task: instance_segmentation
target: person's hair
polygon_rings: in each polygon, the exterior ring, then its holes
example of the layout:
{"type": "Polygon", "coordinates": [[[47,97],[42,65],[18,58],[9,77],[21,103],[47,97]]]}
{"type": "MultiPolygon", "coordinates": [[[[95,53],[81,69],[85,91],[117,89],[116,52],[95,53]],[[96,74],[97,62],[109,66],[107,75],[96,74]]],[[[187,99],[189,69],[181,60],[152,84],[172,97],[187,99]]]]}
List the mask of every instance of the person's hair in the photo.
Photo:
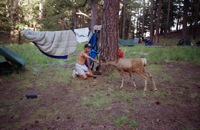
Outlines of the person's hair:
{"type": "Polygon", "coordinates": [[[88,42],[88,44],[85,44],[84,48],[91,48],[91,46],[88,42]]]}

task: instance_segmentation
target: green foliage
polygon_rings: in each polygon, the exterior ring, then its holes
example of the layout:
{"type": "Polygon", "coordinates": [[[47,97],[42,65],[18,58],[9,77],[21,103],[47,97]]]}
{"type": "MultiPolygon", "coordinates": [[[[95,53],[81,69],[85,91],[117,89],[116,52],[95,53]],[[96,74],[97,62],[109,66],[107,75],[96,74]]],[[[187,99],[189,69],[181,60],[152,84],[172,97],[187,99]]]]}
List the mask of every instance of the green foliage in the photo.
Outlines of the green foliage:
{"type": "Polygon", "coordinates": [[[7,11],[6,6],[6,0],[1,0],[0,3],[0,30],[2,30],[6,31],[10,29],[9,25],[10,27],[9,22],[6,15],[7,15],[7,13],[6,9],[7,11]]]}
{"type": "MultiPolygon", "coordinates": [[[[80,20],[77,14],[75,14],[78,10],[86,10],[86,12],[84,11],[83,12],[87,14],[88,12],[89,14],[88,6],[82,7],[85,3],[87,1],[83,0],[59,0],[59,3],[58,0],[52,0],[50,1],[46,1],[42,4],[44,4],[44,13],[42,21],[42,29],[45,30],[57,30],[70,29],[74,29],[74,23],[78,22],[83,20],[81,18],[80,20]],[[77,18],[75,22],[75,17],[77,18]]],[[[88,26],[88,23],[86,20],[80,24],[84,24],[84,22],[87,24],[86,26],[88,26]]]]}

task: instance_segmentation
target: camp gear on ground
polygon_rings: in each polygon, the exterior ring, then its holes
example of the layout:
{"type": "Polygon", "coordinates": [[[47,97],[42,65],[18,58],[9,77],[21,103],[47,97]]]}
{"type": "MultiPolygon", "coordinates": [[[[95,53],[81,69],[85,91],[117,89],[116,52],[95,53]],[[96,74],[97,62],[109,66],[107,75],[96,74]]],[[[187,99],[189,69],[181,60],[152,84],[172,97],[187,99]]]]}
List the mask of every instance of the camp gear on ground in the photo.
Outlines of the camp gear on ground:
{"type": "Polygon", "coordinates": [[[136,39],[126,39],[128,40],[123,39],[119,39],[119,43],[120,45],[129,46],[133,46],[137,44],[138,44],[139,40],[139,38],[134,38],[136,39]]]}
{"type": "Polygon", "coordinates": [[[19,71],[23,69],[25,65],[25,60],[21,57],[15,53],[4,46],[1,46],[0,49],[0,55],[6,59],[4,61],[0,61],[0,74],[10,74],[14,72],[14,70],[15,70],[19,71]]]}

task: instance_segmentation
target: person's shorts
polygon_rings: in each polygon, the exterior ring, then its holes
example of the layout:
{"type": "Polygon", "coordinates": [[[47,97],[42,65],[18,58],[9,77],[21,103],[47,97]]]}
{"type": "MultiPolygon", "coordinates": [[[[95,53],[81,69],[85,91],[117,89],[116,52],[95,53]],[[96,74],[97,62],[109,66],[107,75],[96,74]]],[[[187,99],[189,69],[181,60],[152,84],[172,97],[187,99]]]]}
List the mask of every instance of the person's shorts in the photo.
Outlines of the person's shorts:
{"type": "Polygon", "coordinates": [[[75,69],[75,74],[79,75],[90,74],[90,73],[87,66],[85,65],[81,65],[77,63],[76,62],[75,69]]]}

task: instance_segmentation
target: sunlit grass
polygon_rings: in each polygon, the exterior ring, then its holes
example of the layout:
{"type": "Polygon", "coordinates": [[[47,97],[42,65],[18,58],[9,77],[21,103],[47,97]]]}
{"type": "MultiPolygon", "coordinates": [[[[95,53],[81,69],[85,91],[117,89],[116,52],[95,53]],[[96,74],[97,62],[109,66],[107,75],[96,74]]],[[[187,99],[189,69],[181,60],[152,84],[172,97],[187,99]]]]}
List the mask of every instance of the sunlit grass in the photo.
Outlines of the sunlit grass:
{"type": "Polygon", "coordinates": [[[184,47],[175,46],[171,47],[156,47],[150,46],[152,47],[147,47],[143,45],[140,45],[142,44],[131,47],[127,47],[123,46],[119,47],[123,50],[125,58],[143,57],[147,58],[147,60],[151,62],[166,61],[182,61],[189,62],[200,63],[200,59],[199,57],[200,53],[200,49],[198,48],[186,46],[188,47],[184,47]]]}
{"type": "MultiPolygon", "coordinates": [[[[171,43],[176,46],[169,46],[168,47],[164,46],[159,46],[155,47],[153,46],[147,47],[143,45],[145,44],[137,44],[139,45],[129,47],[125,46],[120,46],[120,47],[123,51],[126,58],[140,57],[144,57],[147,58],[148,62],[165,61],[180,61],[191,62],[200,63],[200,59],[199,57],[200,53],[200,49],[198,48],[188,46],[182,47],[177,46],[176,45],[177,39],[172,39],[170,40],[161,40],[162,45],[163,45],[171,43]],[[166,42],[165,44],[163,43],[166,42]]],[[[21,56],[21,57],[25,59],[26,66],[27,65],[32,65],[30,66],[37,65],[53,65],[51,64],[59,65],[63,65],[63,64],[76,62],[78,53],[83,49],[85,43],[81,44],[78,44],[77,47],[76,51],[72,54],[68,56],[68,59],[57,59],[48,57],[41,53],[35,45],[31,43],[27,43],[27,44],[20,45],[16,44],[12,45],[6,45],[6,47],[10,49],[14,52],[21,56]]]]}

